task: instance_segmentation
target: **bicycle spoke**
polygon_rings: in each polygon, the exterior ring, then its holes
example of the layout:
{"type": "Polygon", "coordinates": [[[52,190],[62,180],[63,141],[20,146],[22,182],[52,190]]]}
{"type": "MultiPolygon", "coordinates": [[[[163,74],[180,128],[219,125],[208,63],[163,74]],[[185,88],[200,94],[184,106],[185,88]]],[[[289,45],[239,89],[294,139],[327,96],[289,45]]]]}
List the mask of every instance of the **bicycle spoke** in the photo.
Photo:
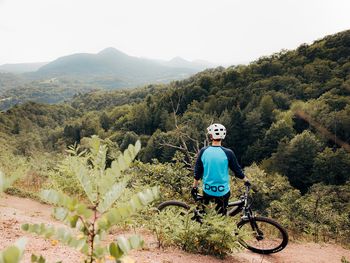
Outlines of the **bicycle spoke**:
{"type": "Polygon", "coordinates": [[[284,234],[276,225],[268,220],[263,220],[257,219],[255,222],[257,229],[253,228],[254,223],[252,224],[248,221],[240,226],[241,244],[249,249],[259,253],[273,253],[278,251],[284,248],[287,237],[284,234]]]}

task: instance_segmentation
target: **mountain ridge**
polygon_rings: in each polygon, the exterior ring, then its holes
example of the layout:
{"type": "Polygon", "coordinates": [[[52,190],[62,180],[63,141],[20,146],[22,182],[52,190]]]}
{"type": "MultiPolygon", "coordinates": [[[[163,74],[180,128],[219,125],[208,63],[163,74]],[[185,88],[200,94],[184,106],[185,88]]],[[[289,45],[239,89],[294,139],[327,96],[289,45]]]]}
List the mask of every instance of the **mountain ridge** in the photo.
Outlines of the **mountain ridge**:
{"type": "Polygon", "coordinates": [[[131,56],[113,47],[108,47],[94,54],[90,53],[77,53],[60,57],[44,65],[34,72],[27,73],[27,76],[32,79],[44,79],[57,77],[60,78],[74,78],[98,85],[109,89],[113,88],[128,87],[152,83],[162,83],[185,78],[190,76],[206,68],[204,64],[193,63],[183,59],[174,61],[175,60],[162,62],[152,59],[131,56]],[[107,79],[107,82],[99,80],[102,79],[107,79]],[[113,79],[119,79],[115,82],[113,79]]]}
{"type": "Polygon", "coordinates": [[[8,63],[0,65],[0,72],[3,73],[16,73],[18,74],[28,72],[32,72],[37,70],[41,67],[45,65],[50,62],[33,62],[31,63],[8,63]]]}
{"type": "Polygon", "coordinates": [[[142,57],[131,56],[122,51],[112,47],[108,47],[96,53],[74,53],[59,57],[54,60],[49,62],[9,64],[0,65],[0,73],[4,73],[21,74],[23,78],[32,81],[47,81],[54,78],[60,80],[76,80],[89,86],[94,86],[105,89],[114,89],[131,87],[153,83],[166,83],[175,80],[183,79],[192,75],[214,64],[195,61],[192,62],[179,57],[176,57],[168,61],[142,57]]]}

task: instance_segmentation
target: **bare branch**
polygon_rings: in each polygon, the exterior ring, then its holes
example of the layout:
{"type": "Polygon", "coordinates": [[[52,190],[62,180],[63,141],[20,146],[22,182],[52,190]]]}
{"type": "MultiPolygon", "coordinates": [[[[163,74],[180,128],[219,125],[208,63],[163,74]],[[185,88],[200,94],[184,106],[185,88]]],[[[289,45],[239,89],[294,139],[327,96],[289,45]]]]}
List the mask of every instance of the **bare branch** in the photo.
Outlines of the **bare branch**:
{"type": "Polygon", "coordinates": [[[183,148],[183,147],[175,145],[168,143],[162,142],[164,143],[159,143],[160,146],[165,146],[177,149],[183,151],[183,152],[187,150],[183,148]]]}

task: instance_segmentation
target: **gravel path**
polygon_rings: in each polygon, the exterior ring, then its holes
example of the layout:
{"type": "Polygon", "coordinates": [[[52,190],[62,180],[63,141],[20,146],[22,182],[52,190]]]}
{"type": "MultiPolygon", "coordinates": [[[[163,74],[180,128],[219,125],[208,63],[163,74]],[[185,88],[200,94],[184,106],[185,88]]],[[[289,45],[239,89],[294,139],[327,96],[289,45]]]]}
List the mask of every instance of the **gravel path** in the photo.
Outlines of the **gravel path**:
{"type": "MultiPolygon", "coordinates": [[[[293,243],[289,244],[286,249],[276,254],[269,256],[262,256],[246,251],[228,257],[224,260],[220,260],[213,257],[188,253],[172,248],[163,250],[156,247],[155,238],[148,232],[144,231],[140,231],[146,242],[146,247],[142,250],[134,251],[129,255],[138,263],[175,263],[192,262],[207,263],[211,262],[216,263],[316,263],[340,263],[343,255],[350,261],[350,251],[334,244],[293,243]]],[[[63,225],[50,217],[52,207],[37,202],[30,199],[25,199],[7,195],[2,195],[0,199],[0,250],[5,247],[11,244],[20,237],[25,236],[28,238],[25,255],[23,262],[30,263],[30,256],[32,253],[41,254],[50,262],[56,262],[61,260],[65,263],[81,262],[82,257],[81,254],[70,248],[45,239],[38,236],[25,233],[20,229],[21,224],[26,223],[40,223],[51,224],[57,226],[63,225]]],[[[123,234],[129,234],[119,231],[123,234]]]]}

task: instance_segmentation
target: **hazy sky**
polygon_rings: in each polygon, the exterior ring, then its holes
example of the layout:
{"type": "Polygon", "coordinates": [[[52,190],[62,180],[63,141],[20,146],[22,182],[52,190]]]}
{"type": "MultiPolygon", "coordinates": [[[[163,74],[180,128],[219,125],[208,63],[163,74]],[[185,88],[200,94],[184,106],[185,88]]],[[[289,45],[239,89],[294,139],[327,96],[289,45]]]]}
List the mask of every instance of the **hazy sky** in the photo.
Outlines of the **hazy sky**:
{"type": "Polygon", "coordinates": [[[309,43],[326,35],[350,28],[350,0],[345,0],[0,0],[0,65],[6,63],[49,61],[61,56],[79,52],[96,53],[102,49],[112,46],[130,55],[149,58],[170,59],[176,55],[188,59],[202,59],[221,64],[231,64],[251,61],[263,55],[269,55],[282,49],[294,49],[302,43],[309,43]]]}

